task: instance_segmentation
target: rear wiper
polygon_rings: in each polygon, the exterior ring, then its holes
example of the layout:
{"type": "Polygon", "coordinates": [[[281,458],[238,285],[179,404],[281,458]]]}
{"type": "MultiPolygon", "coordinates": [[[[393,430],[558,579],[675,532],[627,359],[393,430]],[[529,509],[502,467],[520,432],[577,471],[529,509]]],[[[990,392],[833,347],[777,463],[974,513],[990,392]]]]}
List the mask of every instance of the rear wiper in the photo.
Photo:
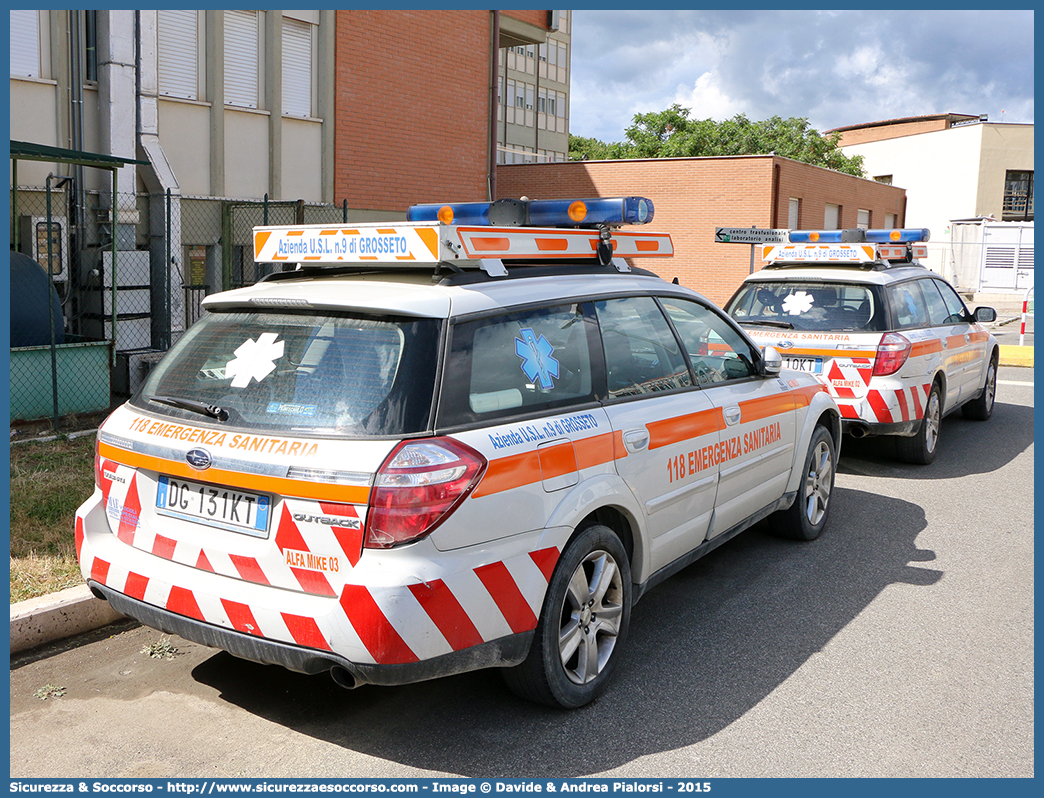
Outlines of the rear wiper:
{"type": "Polygon", "coordinates": [[[793,329],[793,324],[785,321],[765,320],[745,320],[746,324],[761,326],[766,326],[777,327],[787,329],[793,329]]]}
{"type": "Polygon", "coordinates": [[[228,411],[220,407],[191,400],[167,396],[151,396],[147,400],[175,407],[210,417],[220,421],[226,421],[229,417],[228,411]]]}

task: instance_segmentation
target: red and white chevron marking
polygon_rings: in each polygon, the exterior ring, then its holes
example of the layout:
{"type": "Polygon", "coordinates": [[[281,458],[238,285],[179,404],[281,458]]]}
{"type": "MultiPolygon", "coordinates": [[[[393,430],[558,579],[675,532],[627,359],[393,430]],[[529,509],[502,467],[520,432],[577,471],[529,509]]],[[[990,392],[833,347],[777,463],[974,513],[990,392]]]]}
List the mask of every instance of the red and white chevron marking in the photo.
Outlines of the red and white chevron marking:
{"type": "MultiPolygon", "coordinates": [[[[314,616],[295,615],[269,606],[239,601],[186,586],[192,579],[192,571],[185,571],[185,584],[174,584],[142,574],[96,556],[85,543],[83,515],[76,515],[76,546],[84,575],[132,597],[188,617],[254,635],[316,649],[331,650],[359,663],[394,664],[420,661],[535,628],[547,586],[561,550],[554,546],[520,554],[503,560],[466,567],[443,578],[394,586],[373,587],[345,583],[326,614],[314,616]]],[[[279,592],[274,590],[270,601],[279,602],[279,592]]]]}
{"type": "Polygon", "coordinates": [[[143,500],[151,507],[155,497],[142,497],[136,469],[106,460],[102,464],[100,482],[110,528],[123,542],[168,560],[237,579],[335,598],[362,553],[363,525],[359,511],[354,505],[311,500],[286,499],[277,504],[273,525],[275,546],[262,559],[245,552],[256,548],[256,538],[229,533],[215,533],[225,543],[243,543],[241,552],[171,538],[157,532],[152,525],[141,523],[143,500]],[[294,514],[307,520],[294,521],[294,514]]]}
{"type": "Polygon", "coordinates": [[[857,409],[862,400],[837,397],[838,405],[843,418],[852,419],[860,419],[869,423],[887,424],[919,420],[923,417],[930,384],[925,384],[896,391],[880,390],[871,390],[866,394],[865,405],[869,414],[861,417],[857,409]]]}

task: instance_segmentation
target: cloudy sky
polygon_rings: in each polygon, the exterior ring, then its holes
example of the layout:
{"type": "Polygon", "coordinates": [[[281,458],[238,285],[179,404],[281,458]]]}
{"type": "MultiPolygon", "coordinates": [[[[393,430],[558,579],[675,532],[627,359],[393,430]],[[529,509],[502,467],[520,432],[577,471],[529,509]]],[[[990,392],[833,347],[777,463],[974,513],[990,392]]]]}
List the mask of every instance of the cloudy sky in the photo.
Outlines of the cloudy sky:
{"type": "Polygon", "coordinates": [[[692,109],[692,118],[728,119],[742,112],[752,119],[805,117],[820,131],[847,125],[931,113],[988,114],[990,121],[1032,123],[1034,111],[1034,14],[1030,10],[852,11],[577,10],[573,11],[570,133],[609,142],[625,140],[624,132],[636,113],[661,111],[676,103],[692,109]]]}

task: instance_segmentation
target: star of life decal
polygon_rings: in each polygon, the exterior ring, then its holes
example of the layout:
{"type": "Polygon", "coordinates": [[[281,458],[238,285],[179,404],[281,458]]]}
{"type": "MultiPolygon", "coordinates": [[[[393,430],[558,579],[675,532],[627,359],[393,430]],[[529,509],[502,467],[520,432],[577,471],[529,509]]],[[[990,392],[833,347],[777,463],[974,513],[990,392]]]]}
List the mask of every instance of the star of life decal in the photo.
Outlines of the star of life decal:
{"type": "Polygon", "coordinates": [[[260,382],[276,368],[275,361],[284,355],[284,341],[276,341],[277,333],[262,333],[257,340],[249,339],[233,351],[236,357],[225,365],[225,377],[232,376],[231,388],[246,388],[252,379],[260,382]]]}
{"type": "Polygon", "coordinates": [[[781,305],[784,312],[790,315],[799,315],[810,310],[813,304],[813,297],[805,291],[799,291],[786,297],[781,305]]]}
{"type": "Polygon", "coordinates": [[[554,349],[543,334],[537,339],[531,328],[524,328],[520,330],[521,339],[515,338],[515,347],[516,355],[522,359],[521,368],[529,379],[535,383],[539,377],[540,389],[551,390],[554,386],[553,378],[559,378],[559,361],[552,356],[554,349]]]}

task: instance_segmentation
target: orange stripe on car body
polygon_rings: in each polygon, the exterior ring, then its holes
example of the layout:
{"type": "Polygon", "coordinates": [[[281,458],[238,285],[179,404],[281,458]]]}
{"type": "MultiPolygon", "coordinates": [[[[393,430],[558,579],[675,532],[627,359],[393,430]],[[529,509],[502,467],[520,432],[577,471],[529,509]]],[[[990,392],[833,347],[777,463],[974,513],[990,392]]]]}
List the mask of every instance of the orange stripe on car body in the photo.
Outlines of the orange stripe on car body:
{"type": "MultiPolygon", "coordinates": [[[[938,339],[929,339],[912,344],[910,357],[914,357],[937,353],[943,351],[942,342],[938,339]]],[[[963,344],[963,337],[960,342],[963,344]]]]}
{"type": "Polygon", "coordinates": [[[782,414],[794,410],[798,405],[793,391],[789,391],[780,394],[747,400],[738,404],[741,411],[741,423],[747,423],[782,414]]]}
{"type": "Polygon", "coordinates": [[[649,449],[651,450],[716,432],[725,427],[722,411],[719,407],[694,413],[648,423],[646,427],[650,433],[649,449]]]}
{"type": "Polygon", "coordinates": [[[121,449],[105,443],[98,443],[98,450],[101,455],[124,465],[154,471],[176,477],[219,483],[224,485],[297,498],[334,501],[350,504],[367,504],[369,497],[369,487],[338,485],[244,473],[215,468],[202,472],[192,468],[186,463],[121,449]]]}
{"type": "MultiPolygon", "coordinates": [[[[789,357],[794,355],[809,356],[816,356],[834,358],[875,358],[877,353],[876,349],[856,350],[819,349],[807,348],[794,348],[785,350],[785,355],[789,357]]],[[[780,350],[782,355],[784,350],[780,350]]]]}
{"type": "Polygon", "coordinates": [[[578,465],[573,446],[571,440],[562,443],[544,447],[538,449],[539,460],[542,476],[545,479],[572,473],[578,470],[578,465]]]}
{"type": "Polygon", "coordinates": [[[814,396],[821,392],[829,393],[828,387],[822,384],[817,384],[791,390],[796,408],[806,407],[810,405],[814,396]]]}
{"type": "MultiPolygon", "coordinates": [[[[556,451],[561,447],[553,446],[549,462],[555,466],[556,473],[543,474],[541,467],[541,458],[547,456],[548,449],[541,452],[536,449],[490,460],[481,481],[472,494],[474,498],[492,495],[542,481],[545,476],[549,477],[558,475],[557,468],[564,464],[566,456],[564,450],[561,455],[556,451]],[[558,463],[554,462],[560,457],[564,459],[558,463]]],[[[581,470],[603,464],[627,455],[622,443],[622,432],[613,432],[574,441],[571,445],[575,453],[575,468],[581,470]]],[[[570,468],[559,473],[570,473],[575,469],[570,468]]],[[[562,450],[568,445],[563,443],[562,450]]]]}

